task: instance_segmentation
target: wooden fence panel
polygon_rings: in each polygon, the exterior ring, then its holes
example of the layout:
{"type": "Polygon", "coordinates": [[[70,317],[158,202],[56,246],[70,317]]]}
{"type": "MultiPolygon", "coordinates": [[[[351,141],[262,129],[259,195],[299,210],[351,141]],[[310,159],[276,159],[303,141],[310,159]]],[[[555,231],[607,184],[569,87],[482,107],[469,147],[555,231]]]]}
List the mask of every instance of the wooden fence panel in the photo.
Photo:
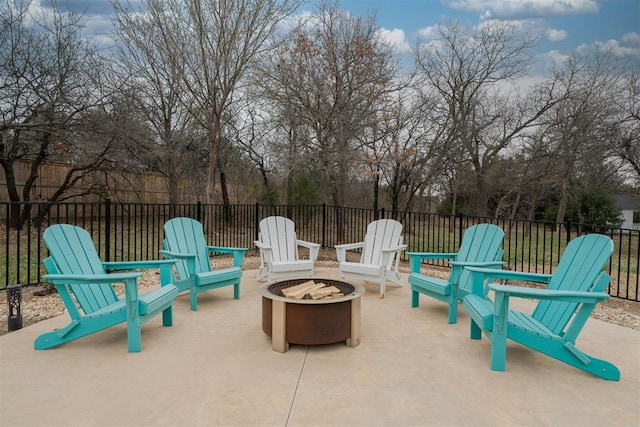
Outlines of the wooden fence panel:
{"type": "MultiPolygon", "coordinates": [[[[110,198],[115,201],[128,202],[168,203],[168,197],[165,177],[157,173],[123,173],[105,170],[98,170],[90,174],[82,180],[70,194],[79,194],[92,187],[99,186],[101,195],[95,194],[85,195],[73,200],[79,202],[91,202],[98,201],[104,198],[110,198]]],[[[35,201],[50,199],[71,168],[69,164],[50,162],[39,165],[38,176],[30,198],[35,201]]],[[[14,167],[18,190],[21,195],[26,180],[30,177],[31,162],[17,161],[14,167]]],[[[196,198],[193,190],[195,186],[190,181],[180,186],[182,192],[181,196],[185,202],[195,202],[196,198]]],[[[9,201],[6,178],[3,173],[0,177],[0,201],[9,201]]]]}

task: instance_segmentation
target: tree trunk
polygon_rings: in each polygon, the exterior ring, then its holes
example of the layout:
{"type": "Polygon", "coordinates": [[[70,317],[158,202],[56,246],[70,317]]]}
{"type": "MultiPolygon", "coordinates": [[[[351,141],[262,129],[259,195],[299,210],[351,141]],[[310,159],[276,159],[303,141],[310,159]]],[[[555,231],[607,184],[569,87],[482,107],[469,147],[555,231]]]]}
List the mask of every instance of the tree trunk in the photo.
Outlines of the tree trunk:
{"type": "MultiPolygon", "coordinates": [[[[14,161],[11,159],[5,159],[0,162],[4,170],[9,200],[12,202],[20,202],[19,194],[17,190],[17,186],[15,174],[13,169],[14,161]]],[[[9,205],[9,228],[19,229],[21,228],[20,217],[20,205],[17,203],[9,205]]]]}
{"type": "Polygon", "coordinates": [[[564,222],[565,217],[568,204],[569,193],[568,188],[568,183],[566,179],[563,179],[561,186],[561,198],[558,205],[558,209],[556,219],[556,223],[560,223],[564,222]]]}
{"type": "Polygon", "coordinates": [[[374,219],[378,220],[379,198],[380,176],[379,171],[376,171],[373,182],[373,201],[374,219]]]}
{"type": "Polygon", "coordinates": [[[451,220],[450,222],[452,230],[456,229],[455,228],[456,209],[457,205],[457,188],[454,188],[453,197],[452,196],[451,216],[451,220]]]}
{"type": "Polygon", "coordinates": [[[225,172],[221,170],[220,175],[220,181],[221,191],[223,202],[224,222],[229,225],[232,221],[232,214],[228,192],[226,176],[225,172]]]}
{"type": "Polygon", "coordinates": [[[214,115],[209,132],[209,159],[206,190],[207,203],[211,204],[215,203],[215,189],[217,177],[218,176],[221,139],[221,132],[220,121],[218,117],[214,115]]]}

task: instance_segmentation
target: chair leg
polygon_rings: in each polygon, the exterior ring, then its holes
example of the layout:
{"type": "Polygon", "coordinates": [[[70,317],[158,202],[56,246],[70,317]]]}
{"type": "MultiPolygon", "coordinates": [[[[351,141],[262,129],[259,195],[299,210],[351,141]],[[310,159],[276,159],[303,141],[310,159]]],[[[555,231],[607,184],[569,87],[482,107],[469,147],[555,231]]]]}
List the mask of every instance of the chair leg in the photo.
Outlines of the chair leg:
{"type": "Polygon", "coordinates": [[[235,284],[234,285],[234,299],[240,299],[240,284],[239,282],[235,284]]]}
{"type": "Polygon", "coordinates": [[[163,326],[172,326],[173,324],[172,306],[169,306],[169,307],[162,311],[162,322],[163,326]]]}
{"type": "Polygon", "coordinates": [[[385,295],[385,281],[384,278],[381,282],[380,287],[380,298],[383,299],[385,295]]]}
{"type": "Polygon", "coordinates": [[[481,333],[481,328],[477,325],[473,319],[471,319],[470,322],[470,338],[473,339],[480,340],[482,332],[481,333]]]}
{"type": "Polygon", "coordinates": [[[504,293],[496,293],[495,300],[495,304],[493,322],[493,326],[491,338],[491,369],[497,371],[504,371],[506,363],[506,348],[508,324],[507,325],[508,315],[508,303],[509,297],[504,293]]]}
{"type": "Polygon", "coordinates": [[[412,307],[418,307],[419,305],[419,292],[412,290],[412,307]]]}
{"type": "Polygon", "coordinates": [[[193,288],[190,292],[190,305],[191,311],[197,311],[197,294],[193,288]]]}
{"type": "Polygon", "coordinates": [[[491,341],[491,370],[498,371],[505,371],[506,363],[506,336],[502,336],[499,334],[493,334],[491,341]]]}
{"type": "Polygon", "coordinates": [[[138,316],[133,319],[127,319],[127,328],[128,350],[130,352],[141,352],[141,327],[138,316]]]}
{"type": "Polygon", "coordinates": [[[456,324],[457,322],[458,304],[457,297],[456,299],[453,295],[451,296],[452,300],[449,301],[449,310],[448,323],[451,324],[456,324]]]}
{"type": "Polygon", "coordinates": [[[261,265],[258,271],[256,279],[259,280],[260,280],[267,276],[268,272],[267,267],[261,265]]]}

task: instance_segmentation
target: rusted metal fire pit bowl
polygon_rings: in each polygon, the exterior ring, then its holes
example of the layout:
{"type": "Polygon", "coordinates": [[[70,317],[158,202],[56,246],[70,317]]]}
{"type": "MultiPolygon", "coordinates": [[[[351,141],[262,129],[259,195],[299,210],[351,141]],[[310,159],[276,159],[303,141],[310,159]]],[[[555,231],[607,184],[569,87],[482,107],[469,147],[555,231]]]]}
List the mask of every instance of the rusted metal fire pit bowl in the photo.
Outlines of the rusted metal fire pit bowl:
{"type": "Polygon", "coordinates": [[[364,293],[364,287],[340,281],[320,278],[303,278],[264,284],[259,287],[258,291],[262,297],[262,328],[265,333],[272,338],[272,350],[280,352],[287,352],[289,344],[312,345],[320,345],[346,341],[347,345],[354,347],[358,345],[360,340],[360,298],[364,293]],[[322,300],[285,298],[281,290],[309,281],[310,280],[336,287],[345,295],[337,298],[322,300]]]}

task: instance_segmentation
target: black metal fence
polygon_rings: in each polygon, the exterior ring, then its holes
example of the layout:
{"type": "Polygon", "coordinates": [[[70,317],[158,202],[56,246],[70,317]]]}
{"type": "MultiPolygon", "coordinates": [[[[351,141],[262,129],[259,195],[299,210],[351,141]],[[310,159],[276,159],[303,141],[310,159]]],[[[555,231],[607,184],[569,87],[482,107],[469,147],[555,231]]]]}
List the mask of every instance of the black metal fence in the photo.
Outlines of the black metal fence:
{"type": "MultiPolygon", "coordinates": [[[[0,202],[0,289],[12,284],[37,284],[44,272],[41,260],[47,256],[47,251],[42,242],[42,233],[50,224],[63,223],[78,225],[91,233],[101,258],[106,261],[122,261],[146,259],[158,259],[163,237],[162,226],[168,219],[179,216],[193,217],[203,223],[208,243],[212,245],[243,247],[253,250],[260,219],[272,215],[286,216],[295,221],[299,239],[320,243],[325,248],[333,248],[336,244],[362,241],[368,223],[377,218],[394,218],[403,223],[403,235],[409,251],[456,252],[465,228],[477,223],[487,222],[499,225],[505,231],[504,260],[512,270],[529,272],[552,273],[566,245],[573,237],[593,231],[593,225],[501,219],[460,215],[450,216],[416,212],[398,212],[319,205],[306,206],[270,205],[209,205],[200,203],[175,205],[143,203],[123,203],[107,201],[91,203],[58,203],[34,202],[26,203],[0,202]],[[29,207],[29,219],[20,228],[10,227],[11,212],[29,207]]],[[[640,237],[637,230],[604,227],[595,227],[597,231],[606,234],[614,240],[615,252],[607,268],[613,278],[608,291],[612,296],[638,302],[640,258],[640,237]]],[[[447,266],[441,260],[438,265],[447,266]]]]}

